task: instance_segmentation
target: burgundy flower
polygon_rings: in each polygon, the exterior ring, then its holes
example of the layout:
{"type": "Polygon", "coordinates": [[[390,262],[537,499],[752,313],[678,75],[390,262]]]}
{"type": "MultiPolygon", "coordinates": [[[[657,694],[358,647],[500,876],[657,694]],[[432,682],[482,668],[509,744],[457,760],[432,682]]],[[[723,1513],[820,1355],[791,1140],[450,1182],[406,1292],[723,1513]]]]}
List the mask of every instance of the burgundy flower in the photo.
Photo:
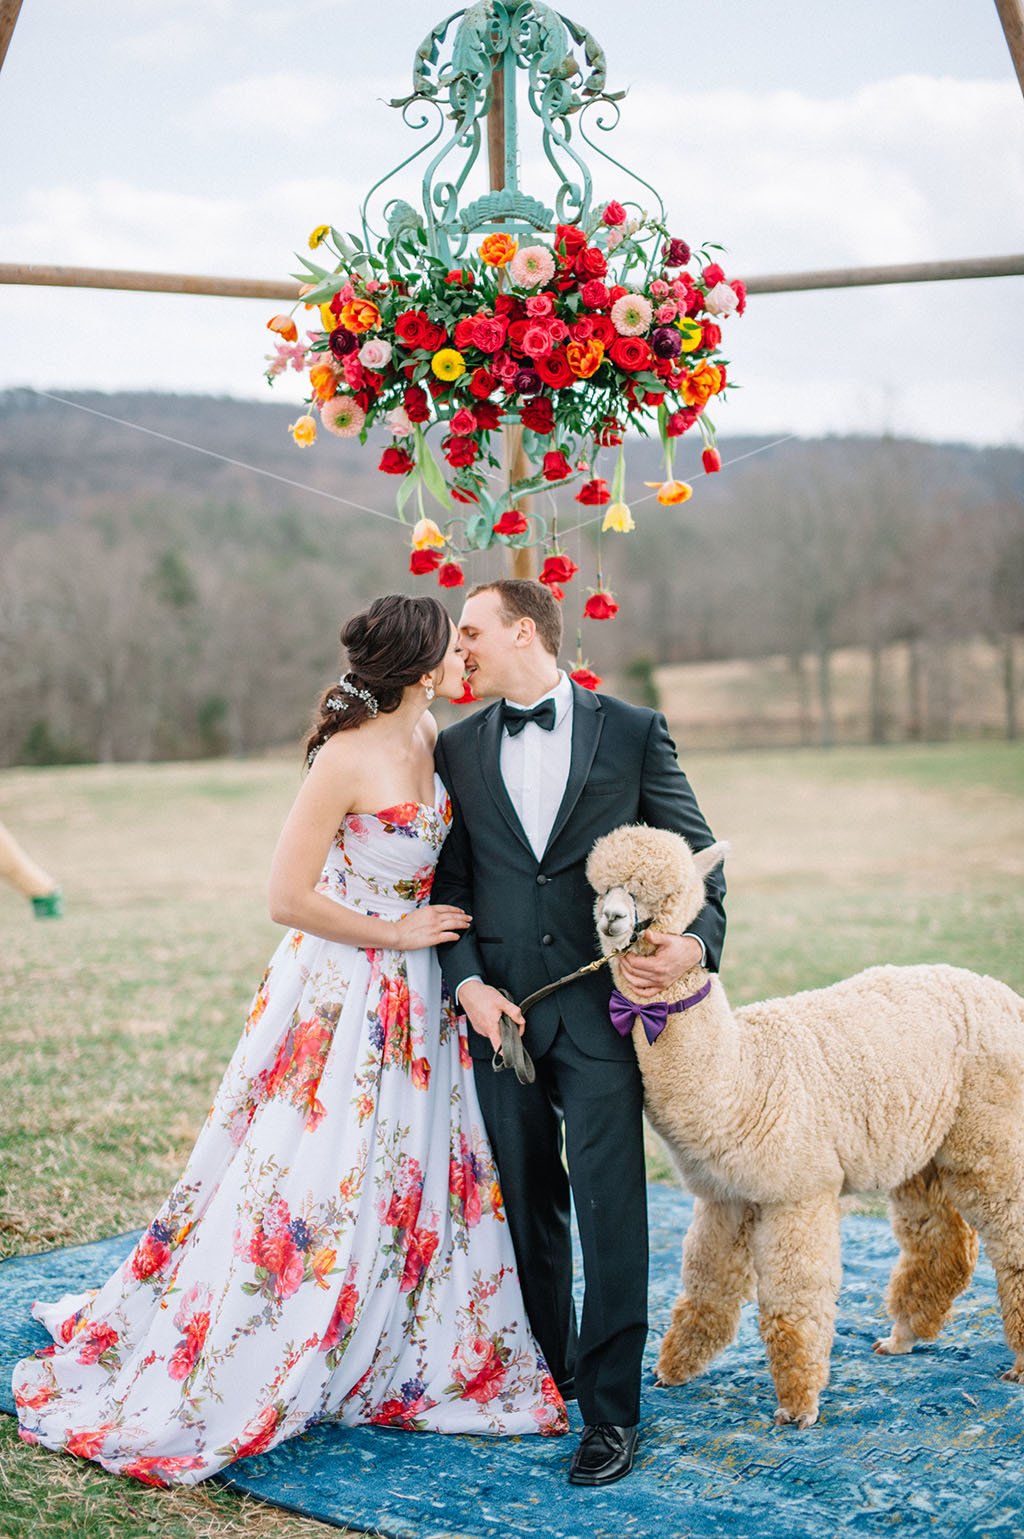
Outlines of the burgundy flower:
{"type": "Polygon", "coordinates": [[[516,393],[524,395],[536,395],[542,387],[541,377],[536,369],[523,367],[518,370],[513,381],[513,388],[516,393]]]}
{"type": "Polygon", "coordinates": [[[430,419],[430,408],[426,392],[418,385],[410,385],[403,391],[403,403],[410,420],[414,423],[421,423],[430,419]]]}
{"type": "Polygon", "coordinates": [[[682,341],[679,331],[673,327],[666,326],[656,328],[651,337],[651,348],[656,357],[664,359],[677,357],[681,352],[682,341]]]}
{"type": "Polygon", "coordinates": [[[343,326],[338,325],[329,335],[328,342],[331,353],[340,360],[356,350],[360,344],[358,336],[343,326]]]}
{"type": "Polygon", "coordinates": [[[665,242],[662,252],[662,258],[666,267],[675,268],[685,266],[690,260],[692,254],[689,245],[682,239],[673,238],[665,242]]]}
{"type": "MultiPolygon", "coordinates": [[[[553,431],[554,423],[554,414],[552,402],[549,397],[536,397],[523,405],[520,415],[523,426],[531,431],[541,435],[547,435],[553,431]]],[[[538,377],[538,387],[540,382],[538,377]]]]}
{"type": "Polygon", "coordinates": [[[475,410],[477,429],[483,431],[493,430],[500,427],[501,411],[496,404],[489,401],[481,401],[475,410]]]}

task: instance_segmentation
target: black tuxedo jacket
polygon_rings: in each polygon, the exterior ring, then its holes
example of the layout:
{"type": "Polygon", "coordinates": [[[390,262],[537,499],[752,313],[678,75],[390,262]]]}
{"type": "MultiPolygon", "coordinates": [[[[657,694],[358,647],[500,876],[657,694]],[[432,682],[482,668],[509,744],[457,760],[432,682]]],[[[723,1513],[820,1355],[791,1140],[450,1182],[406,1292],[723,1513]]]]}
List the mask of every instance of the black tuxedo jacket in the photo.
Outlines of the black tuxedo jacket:
{"type": "MultiPolygon", "coordinates": [[[[594,895],[583,870],[594,841],[620,825],[637,822],[680,832],[695,850],[715,842],[677,758],[663,715],[574,686],[571,758],[566,788],[541,861],[533,852],[500,776],[499,757],[502,725],[500,701],[443,731],[438,740],[435,763],[453,801],[453,821],[437,866],[431,902],[456,904],[473,915],[473,926],[457,940],[439,949],[442,971],[452,996],[463,981],[477,973],[493,986],[506,988],[516,1002],[599,955],[593,916],[594,895]]],[[[549,1049],[561,1019],[575,1046],[590,1057],[609,1059],[633,1057],[632,1040],[619,1037],[608,1020],[609,969],[604,969],[557,992],[528,1011],[525,1045],[535,1058],[549,1049]]],[[[708,903],[689,929],[705,942],[708,968],[717,971],[725,932],[724,880],[719,867],[707,880],[708,903]]],[[[479,1058],[491,1054],[488,1040],[470,1030],[470,1051],[479,1058]]]]}

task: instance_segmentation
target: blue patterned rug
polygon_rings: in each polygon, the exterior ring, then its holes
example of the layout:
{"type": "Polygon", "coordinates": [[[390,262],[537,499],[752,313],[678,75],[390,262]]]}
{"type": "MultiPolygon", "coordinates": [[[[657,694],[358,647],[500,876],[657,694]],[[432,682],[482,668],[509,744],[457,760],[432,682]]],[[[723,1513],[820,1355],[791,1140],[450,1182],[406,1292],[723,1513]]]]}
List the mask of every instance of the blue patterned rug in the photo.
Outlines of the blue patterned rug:
{"type": "MultiPolygon", "coordinates": [[[[938,1343],[897,1359],[878,1359],[869,1349],[884,1327],[883,1293],[896,1250],[886,1222],[853,1217],[844,1222],[844,1275],[832,1369],[820,1424],[803,1433],[773,1427],[774,1398],[752,1306],[745,1309],[739,1340],[700,1380],[673,1390],[644,1389],[642,1447],[634,1474],[602,1492],[571,1488],[564,1479],[575,1438],[497,1440],[327,1426],[233,1467],[228,1484],[266,1501],[339,1526],[376,1531],[394,1539],[506,1539],[543,1534],[553,1539],[705,1539],[836,1539],[841,1536],[932,1534],[945,1539],[1017,1539],[1024,1531],[1024,1388],[1001,1382],[998,1374],[1009,1365],[991,1271],[984,1262],[938,1343]]],[[[133,1235],[10,1261],[0,1266],[0,1409],[13,1411],[8,1377],[13,1362],[48,1339],[27,1313],[32,1300],[91,1285],[106,1276],[129,1250],[133,1235]]],[[[668,1186],[650,1187],[652,1273],[650,1365],[676,1293],[680,1237],[690,1216],[690,1199],[668,1186]]]]}

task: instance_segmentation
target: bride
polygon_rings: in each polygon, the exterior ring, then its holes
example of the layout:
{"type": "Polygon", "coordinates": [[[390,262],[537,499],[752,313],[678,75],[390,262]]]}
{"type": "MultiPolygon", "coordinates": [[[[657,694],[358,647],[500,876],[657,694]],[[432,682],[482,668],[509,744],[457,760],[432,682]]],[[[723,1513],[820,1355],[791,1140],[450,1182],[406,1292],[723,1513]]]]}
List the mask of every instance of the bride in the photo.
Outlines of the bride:
{"type": "Polygon", "coordinates": [[[436,693],[452,700],[464,689],[457,632],[437,599],[393,595],[378,599],[342,629],[351,670],[323,696],[308,747],[310,769],[279,837],[270,879],[271,917],[289,927],[260,983],[240,1040],[182,1176],[127,1259],[98,1291],[32,1307],[54,1342],[18,1364],[12,1377],[22,1437],[155,1484],[196,1483],[236,1460],[262,1452],[322,1420],[476,1434],[562,1433],[567,1427],[564,1405],[529,1332],[496,1175],[478,1107],[462,1021],[443,992],[434,947],[457,937],[472,921],[461,909],[427,903],[437,859],[452,817],[448,794],[433,768],[434,721],[427,708],[436,693]]]}

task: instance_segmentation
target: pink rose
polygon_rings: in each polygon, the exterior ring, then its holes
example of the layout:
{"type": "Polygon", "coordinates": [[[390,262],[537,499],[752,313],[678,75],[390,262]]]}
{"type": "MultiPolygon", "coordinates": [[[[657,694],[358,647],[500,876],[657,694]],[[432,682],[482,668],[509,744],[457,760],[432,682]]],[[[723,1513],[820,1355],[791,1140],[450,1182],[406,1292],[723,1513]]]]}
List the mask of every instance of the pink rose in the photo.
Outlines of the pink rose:
{"type": "Polygon", "coordinates": [[[554,295],[546,292],[528,296],[525,301],[527,315],[532,318],[538,318],[550,316],[554,313],[554,295]]]}
{"type": "Polygon", "coordinates": [[[662,279],[655,279],[650,286],[650,292],[653,297],[658,298],[664,298],[668,296],[670,292],[669,285],[662,279]]]}
{"type": "Polygon", "coordinates": [[[678,313],[678,304],[673,300],[669,300],[658,307],[655,315],[655,319],[658,325],[665,325],[674,320],[678,313]]]}
{"type": "Polygon", "coordinates": [[[392,348],[389,342],[381,338],[374,338],[365,342],[358,351],[358,359],[363,366],[374,371],[378,371],[386,367],[391,362],[392,348]]]}
{"type": "Polygon", "coordinates": [[[553,340],[549,334],[547,328],[538,324],[527,325],[522,340],[522,349],[531,358],[544,358],[551,354],[553,347],[553,340]]]}
{"type": "Polygon", "coordinates": [[[450,420],[451,433],[460,436],[467,436],[473,433],[478,425],[473,412],[464,406],[457,411],[450,420]]]}
{"type": "Polygon", "coordinates": [[[727,317],[736,311],[739,301],[735,291],[732,286],[723,281],[716,284],[704,297],[703,306],[708,313],[716,316],[727,317]]]}
{"type": "Polygon", "coordinates": [[[606,206],[602,214],[602,220],[605,225],[610,227],[619,226],[625,223],[627,216],[626,210],[619,201],[612,200],[606,206]]]}

